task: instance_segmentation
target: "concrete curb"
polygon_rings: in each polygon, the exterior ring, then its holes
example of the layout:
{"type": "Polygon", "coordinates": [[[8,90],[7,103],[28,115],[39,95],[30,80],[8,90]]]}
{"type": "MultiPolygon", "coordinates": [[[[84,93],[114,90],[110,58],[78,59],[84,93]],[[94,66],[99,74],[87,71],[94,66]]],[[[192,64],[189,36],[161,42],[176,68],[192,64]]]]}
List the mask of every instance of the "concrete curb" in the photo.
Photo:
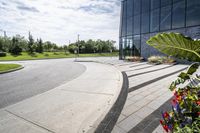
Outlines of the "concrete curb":
{"type": "Polygon", "coordinates": [[[0,72],[0,74],[4,74],[12,72],[23,69],[25,67],[23,66],[20,67],[15,69],[13,69],[6,71],[0,72]]]}
{"type": "Polygon", "coordinates": [[[119,95],[116,101],[113,105],[112,107],[105,117],[99,125],[96,130],[95,133],[110,133],[114,127],[120,115],[126,101],[128,94],[129,83],[128,78],[125,72],[122,72],[123,78],[123,83],[120,94],[119,95]]]}

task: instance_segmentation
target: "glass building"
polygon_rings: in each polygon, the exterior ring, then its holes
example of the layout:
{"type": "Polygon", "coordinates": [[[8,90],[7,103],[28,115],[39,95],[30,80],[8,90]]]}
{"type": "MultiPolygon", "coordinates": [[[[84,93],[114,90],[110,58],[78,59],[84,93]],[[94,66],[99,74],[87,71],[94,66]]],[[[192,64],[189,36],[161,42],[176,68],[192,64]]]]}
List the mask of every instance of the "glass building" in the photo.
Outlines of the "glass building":
{"type": "Polygon", "coordinates": [[[146,42],[150,37],[155,35],[161,32],[178,32],[190,37],[200,39],[200,0],[123,0],[121,4],[121,13],[120,34],[119,41],[120,55],[120,59],[124,59],[126,55],[127,56],[141,56],[147,58],[152,55],[162,55],[157,50],[146,44],[146,42]]]}

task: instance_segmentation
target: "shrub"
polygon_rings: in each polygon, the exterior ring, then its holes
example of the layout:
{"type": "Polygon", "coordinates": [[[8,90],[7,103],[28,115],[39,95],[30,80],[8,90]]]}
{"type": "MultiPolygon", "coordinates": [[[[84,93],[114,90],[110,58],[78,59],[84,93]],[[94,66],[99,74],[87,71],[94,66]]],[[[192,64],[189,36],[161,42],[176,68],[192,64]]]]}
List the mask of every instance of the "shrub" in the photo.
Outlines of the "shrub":
{"type": "Polygon", "coordinates": [[[188,68],[187,72],[182,72],[178,77],[171,85],[169,89],[174,92],[174,97],[172,101],[172,110],[169,112],[162,112],[162,114],[163,120],[159,120],[166,132],[175,132],[179,133],[180,132],[189,131],[198,133],[200,130],[200,123],[199,125],[200,117],[200,88],[199,84],[200,82],[200,78],[198,75],[194,75],[195,71],[199,68],[199,63],[194,63],[188,68]]]}
{"type": "Polygon", "coordinates": [[[144,58],[139,56],[128,56],[128,58],[127,56],[125,60],[133,62],[139,62],[144,60],[144,58]]]}
{"type": "Polygon", "coordinates": [[[161,56],[152,56],[148,58],[148,62],[150,63],[157,64],[161,64],[163,59],[161,56]]]}
{"type": "Polygon", "coordinates": [[[44,56],[49,56],[49,54],[45,53],[44,56]]]}
{"type": "Polygon", "coordinates": [[[1,52],[0,50],[0,57],[5,57],[6,56],[6,52],[1,52]]]}
{"type": "Polygon", "coordinates": [[[177,62],[175,60],[170,57],[160,56],[152,56],[148,58],[148,62],[150,63],[157,64],[164,64],[162,63],[167,64],[171,64],[177,62]]]}

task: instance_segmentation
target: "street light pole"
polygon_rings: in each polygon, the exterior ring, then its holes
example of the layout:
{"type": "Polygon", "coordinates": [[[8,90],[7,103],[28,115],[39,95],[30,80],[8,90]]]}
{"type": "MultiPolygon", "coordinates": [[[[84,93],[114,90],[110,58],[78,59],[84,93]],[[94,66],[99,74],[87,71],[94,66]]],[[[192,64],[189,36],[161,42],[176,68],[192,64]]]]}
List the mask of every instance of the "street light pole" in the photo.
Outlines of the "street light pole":
{"type": "Polygon", "coordinates": [[[78,45],[77,43],[78,47],[77,52],[78,58],[79,56],[79,39],[80,35],[78,33],[78,43],[77,41],[78,45]]]}

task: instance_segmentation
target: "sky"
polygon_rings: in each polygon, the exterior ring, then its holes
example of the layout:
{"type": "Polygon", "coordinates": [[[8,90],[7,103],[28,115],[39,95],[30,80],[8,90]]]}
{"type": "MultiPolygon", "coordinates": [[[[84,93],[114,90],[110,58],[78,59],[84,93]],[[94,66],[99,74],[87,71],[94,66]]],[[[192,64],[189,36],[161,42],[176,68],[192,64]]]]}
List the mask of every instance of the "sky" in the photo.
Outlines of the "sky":
{"type": "Polygon", "coordinates": [[[77,35],[80,34],[80,40],[84,40],[93,39],[112,40],[117,41],[116,45],[117,45],[119,36],[120,10],[120,0],[0,0],[0,35],[4,35],[2,31],[6,31],[7,36],[13,36],[19,34],[23,36],[28,37],[29,30],[35,39],[42,37],[41,38],[45,41],[50,41],[58,44],[59,45],[69,44],[69,42],[73,43],[73,42],[77,41],[77,35]]]}

